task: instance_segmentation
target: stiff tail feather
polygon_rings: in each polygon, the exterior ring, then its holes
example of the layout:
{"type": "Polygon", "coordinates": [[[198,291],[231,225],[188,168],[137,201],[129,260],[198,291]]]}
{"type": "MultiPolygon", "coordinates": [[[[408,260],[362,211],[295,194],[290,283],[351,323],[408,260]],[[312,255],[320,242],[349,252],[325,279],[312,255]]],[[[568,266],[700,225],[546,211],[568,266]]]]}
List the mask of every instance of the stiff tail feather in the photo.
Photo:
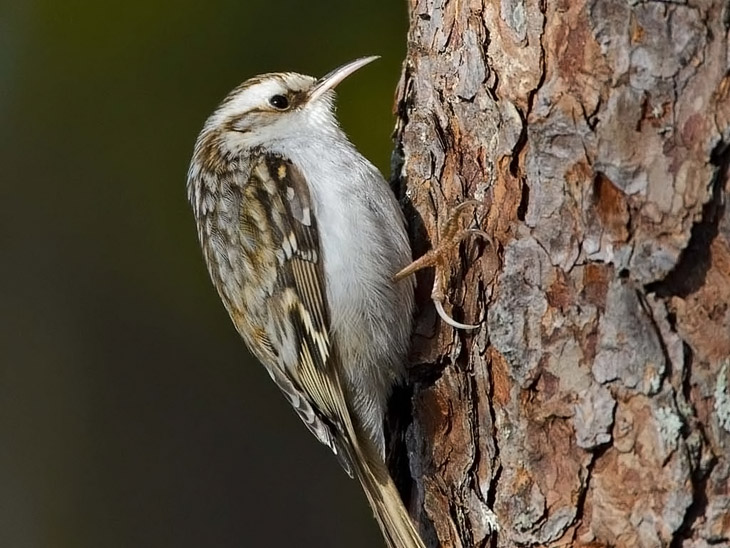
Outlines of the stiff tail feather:
{"type": "Polygon", "coordinates": [[[388,548],[426,548],[424,543],[409,515],[380,453],[361,429],[355,426],[352,416],[343,397],[344,391],[340,383],[339,375],[335,374],[336,389],[331,394],[340,396],[331,398],[333,410],[340,419],[341,435],[339,446],[347,457],[350,466],[344,466],[348,472],[353,472],[361,484],[386,542],[388,548]]]}
{"type": "Polygon", "coordinates": [[[426,548],[402,501],[399,493],[384,463],[379,455],[365,455],[359,446],[353,449],[359,454],[352,459],[355,473],[364,490],[387,544],[388,548],[426,548]]]}

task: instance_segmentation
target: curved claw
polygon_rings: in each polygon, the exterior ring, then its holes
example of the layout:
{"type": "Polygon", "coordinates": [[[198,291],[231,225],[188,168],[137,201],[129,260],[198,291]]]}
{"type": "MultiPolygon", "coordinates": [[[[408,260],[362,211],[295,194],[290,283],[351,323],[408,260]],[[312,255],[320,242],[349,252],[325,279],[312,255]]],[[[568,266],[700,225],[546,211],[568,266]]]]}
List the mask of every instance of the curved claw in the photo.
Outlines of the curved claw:
{"type": "MultiPolygon", "coordinates": [[[[445,311],[443,307],[443,293],[437,284],[441,284],[438,269],[434,284],[434,288],[432,292],[432,299],[439,315],[444,322],[456,329],[471,330],[478,328],[480,325],[466,324],[458,322],[449,316],[445,311]]],[[[481,238],[487,242],[492,247],[493,243],[489,235],[483,230],[475,228],[463,229],[459,234],[456,235],[455,240],[460,241],[465,239],[470,236],[476,236],[481,238]]]]}
{"type": "Polygon", "coordinates": [[[493,247],[493,243],[491,237],[483,230],[476,228],[470,228],[465,230],[466,234],[464,235],[464,239],[470,235],[478,236],[479,237],[486,241],[489,245],[493,247]]]}
{"type": "Polygon", "coordinates": [[[473,210],[483,206],[481,202],[472,199],[464,202],[455,207],[442,229],[437,246],[401,270],[393,276],[393,281],[396,282],[405,278],[426,267],[435,267],[434,279],[431,297],[440,318],[448,325],[456,329],[469,330],[477,329],[479,325],[464,324],[455,320],[447,314],[443,307],[443,302],[445,298],[442,288],[442,281],[443,271],[446,267],[445,253],[470,236],[475,236],[483,240],[489,245],[493,247],[492,239],[486,232],[478,228],[458,229],[458,221],[464,211],[470,208],[473,210]]]}
{"type": "Polygon", "coordinates": [[[433,297],[433,301],[438,314],[444,322],[456,329],[469,330],[478,329],[479,325],[464,324],[456,321],[447,314],[444,309],[441,300],[433,297]]]}

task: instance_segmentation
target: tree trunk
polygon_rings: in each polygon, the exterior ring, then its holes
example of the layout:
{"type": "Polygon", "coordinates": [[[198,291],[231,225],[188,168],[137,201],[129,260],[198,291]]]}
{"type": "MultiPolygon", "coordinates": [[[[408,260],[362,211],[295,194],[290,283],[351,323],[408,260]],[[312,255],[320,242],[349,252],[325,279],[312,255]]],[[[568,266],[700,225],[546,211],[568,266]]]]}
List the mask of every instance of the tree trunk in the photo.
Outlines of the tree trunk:
{"type": "Polygon", "coordinates": [[[435,244],[454,207],[470,198],[484,205],[465,220],[486,230],[493,242],[471,239],[453,249],[445,276],[446,310],[459,321],[481,324],[475,331],[455,330],[438,319],[430,300],[432,273],[419,274],[419,305],[413,356],[413,420],[406,433],[411,478],[410,505],[429,546],[701,546],[730,544],[730,212],[726,205],[730,159],[729,5],[721,0],[664,2],[615,0],[409,0],[410,20],[407,57],[398,93],[394,180],[405,205],[416,257],[435,244]]]}

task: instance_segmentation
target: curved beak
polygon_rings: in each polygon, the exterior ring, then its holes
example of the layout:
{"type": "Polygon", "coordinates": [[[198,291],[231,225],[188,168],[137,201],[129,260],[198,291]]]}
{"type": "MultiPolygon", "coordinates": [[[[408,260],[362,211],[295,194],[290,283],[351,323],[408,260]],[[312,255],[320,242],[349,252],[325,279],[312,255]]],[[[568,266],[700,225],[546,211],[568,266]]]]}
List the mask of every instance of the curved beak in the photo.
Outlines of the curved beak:
{"type": "Polygon", "coordinates": [[[310,91],[307,102],[314,102],[328,91],[333,89],[347,77],[364,66],[379,58],[379,56],[369,56],[360,58],[345,64],[333,70],[323,77],[318,80],[310,91]]]}

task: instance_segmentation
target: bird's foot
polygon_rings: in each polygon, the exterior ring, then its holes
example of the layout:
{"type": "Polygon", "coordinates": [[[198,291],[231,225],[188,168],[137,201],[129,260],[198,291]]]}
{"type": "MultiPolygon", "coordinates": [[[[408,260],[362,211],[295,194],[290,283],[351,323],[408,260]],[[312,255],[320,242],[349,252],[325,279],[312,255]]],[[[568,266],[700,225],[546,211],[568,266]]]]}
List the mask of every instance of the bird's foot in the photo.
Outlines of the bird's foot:
{"type": "Polygon", "coordinates": [[[434,267],[434,281],[431,296],[438,314],[445,323],[457,329],[470,330],[480,326],[458,322],[448,315],[444,309],[443,304],[446,299],[445,292],[445,271],[447,267],[447,256],[449,251],[456,247],[465,239],[471,237],[476,237],[484,240],[492,245],[491,239],[482,229],[470,228],[464,229],[460,228],[459,221],[464,212],[469,210],[473,211],[484,204],[476,200],[469,200],[460,204],[453,210],[439,234],[437,245],[432,249],[397,273],[393,278],[396,282],[409,276],[424,268],[434,267]]]}

